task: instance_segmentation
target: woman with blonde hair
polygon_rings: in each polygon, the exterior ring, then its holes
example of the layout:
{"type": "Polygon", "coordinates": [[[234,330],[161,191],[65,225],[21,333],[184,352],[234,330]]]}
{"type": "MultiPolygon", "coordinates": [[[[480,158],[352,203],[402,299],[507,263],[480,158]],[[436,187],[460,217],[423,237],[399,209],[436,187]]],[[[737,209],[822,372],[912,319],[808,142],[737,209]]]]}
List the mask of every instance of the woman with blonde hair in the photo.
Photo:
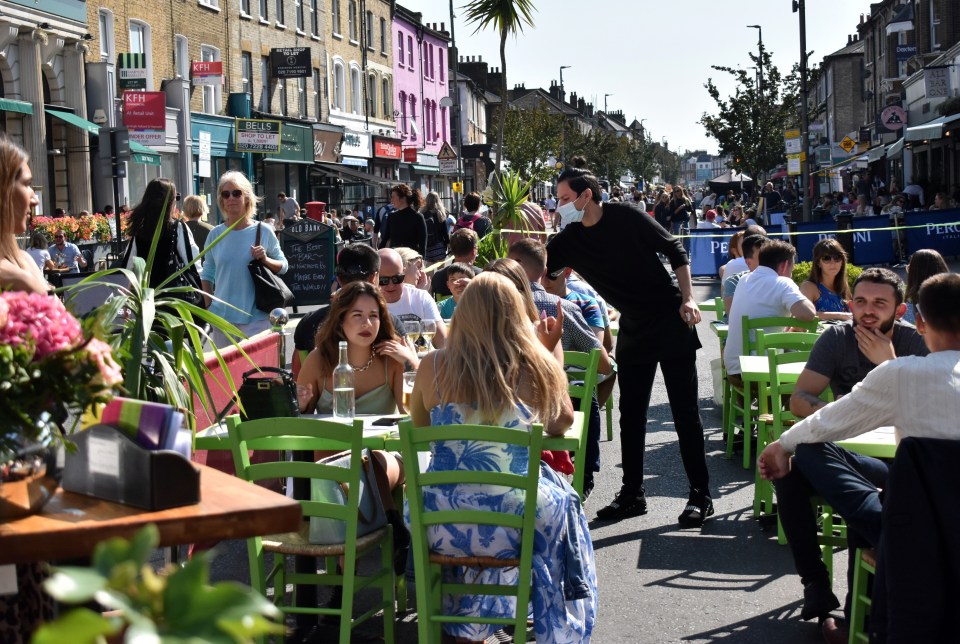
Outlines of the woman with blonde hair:
{"type": "MultiPolygon", "coordinates": [[[[486,271],[477,276],[465,290],[453,319],[448,344],[422,362],[410,401],[413,421],[417,426],[471,424],[528,428],[534,423],[542,423],[548,435],[564,434],[574,416],[563,370],[538,340],[519,292],[509,278],[486,271]]],[[[587,523],[576,495],[563,478],[541,463],[538,495],[531,598],[532,613],[538,642],[586,642],[590,640],[597,607],[595,563],[587,523]]],[[[469,441],[436,442],[432,448],[431,471],[489,468],[520,474],[527,456],[505,448],[469,441]],[[482,448],[483,459],[472,457],[482,448]]],[[[516,532],[504,529],[459,531],[456,525],[433,526],[428,537],[440,554],[454,556],[507,556],[516,550],[516,532]]],[[[483,485],[459,484],[424,490],[424,503],[433,509],[475,509],[522,513],[519,493],[499,494],[483,485]]],[[[513,617],[514,606],[508,598],[479,595],[444,597],[444,615],[513,617]]],[[[462,569],[455,574],[483,584],[516,584],[516,569],[462,569]]],[[[481,642],[498,630],[496,626],[470,624],[447,624],[443,628],[459,642],[481,642]]]]}
{"type": "Polygon", "coordinates": [[[847,303],[852,297],[847,278],[847,256],[845,251],[837,240],[828,238],[820,241],[814,246],[811,272],[808,277],[800,286],[801,293],[815,305],[818,317],[822,320],[849,320],[853,318],[847,303]]]}
{"type": "MultiPolygon", "coordinates": [[[[210,237],[216,239],[230,228],[230,232],[205,254],[201,277],[204,290],[218,299],[209,304],[210,311],[236,326],[248,337],[267,329],[270,325],[267,312],[256,309],[254,286],[248,267],[251,260],[260,262],[275,274],[287,272],[288,264],[272,227],[253,221],[258,199],[248,178],[239,171],[228,171],[219,180],[217,201],[225,221],[210,232],[210,237]]],[[[231,340],[218,330],[213,330],[210,335],[217,347],[227,346],[231,340]]]]}
{"type": "Polygon", "coordinates": [[[398,247],[394,249],[400,256],[403,262],[404,282],[416,288],[422,289],[426,289],[430,283],[429,279],[423,271],[424,265],[423,257],[411,248],[407,247],[398,247]]]}
{"type": "Polygon", "coordinates": [[[26,233],[33,210],[39,201],[32,187],[33,176],[28,164],[28,155],[21,147],[4,136],[0,136],[0,286],[8,289],[39,293],[47,293],[48,285],[39,267],[29,254],[19,248],[16,236],[26,233]]]}

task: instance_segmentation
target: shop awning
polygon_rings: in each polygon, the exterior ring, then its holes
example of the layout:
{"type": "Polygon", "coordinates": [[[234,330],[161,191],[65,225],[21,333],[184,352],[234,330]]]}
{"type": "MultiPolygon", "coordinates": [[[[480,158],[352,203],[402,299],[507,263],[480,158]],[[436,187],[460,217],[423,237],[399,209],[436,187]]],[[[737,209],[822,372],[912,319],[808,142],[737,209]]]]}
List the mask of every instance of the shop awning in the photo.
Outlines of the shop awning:
{"type": "Polygon", "coordinates": [[[914,142],[942,138],[943,128],[945,117],[941,117],[926,123],[907,128],[904,137],[906,142],[914,142]]]}
{"type": "Polygon", "coordinates": [[[887,157],[892,159],[897,157],[902,153],[904,146],[904,139],[902,136],[899,140],[892,144],[887,148],[887,157]]]}
{"type": "Polygon", "coordinates": [[[0,111],[15,112],[28,115],[33,115],[33,105],[29,102],[10,99],[0,98],[0,111]]]}
{"type": "Polygon", "coordinates": [[[883,158],[886,154],[886,145],[879,145],[869,149],[867,153],[868,163],[873,163],[883,158]]]}
{"type": "Polygon", "coordinates": [[[365,184],[391,186],[395,184],[393,181],[355,169],[355,168],[342,165],[317,162],[313,164],[318,170],[327,175],[341,178],[346,177],[365,184]]]}
{"type": "Polygon", "coordinates": [[[153,165],[157,166],[161,165],[160,155],[154,150],[135,141],[130,141],[129,144],[133,162],[149,165],[153,165]]]}
{"type": "Polygon", "coordinates": [[[439,167],[433,166],[429,166],[411,163],[410,165],[411,169],[415,171],[420,173],[433,174],[439,174],[439,167]]]}
{"type": "Polygon", "coordinates": [[[76,115],[70,112],[55,110],[56,109],[45,108],[45,113],[86,131],[90,134],[95,135],[99,135],[100,126],[76,115]]]}
{"type": "Polygon", "coordinates": [[[294,165],[308,165],[312,166],[315,162],[306,160],[269,156],[264,156],[263,161],[267,163],[287,164],[294,165]]]}

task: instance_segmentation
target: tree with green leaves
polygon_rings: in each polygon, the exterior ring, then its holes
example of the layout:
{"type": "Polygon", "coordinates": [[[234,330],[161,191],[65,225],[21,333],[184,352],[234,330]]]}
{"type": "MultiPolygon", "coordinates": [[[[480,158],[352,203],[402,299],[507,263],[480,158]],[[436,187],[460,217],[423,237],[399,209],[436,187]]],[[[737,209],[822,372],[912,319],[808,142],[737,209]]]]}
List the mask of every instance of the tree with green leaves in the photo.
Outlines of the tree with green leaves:
{"type": "Polygon", "coordinates": [[[520,173],[522,177],[536,185],[542,182],[550,181],[557,170],[547,162],[551,155],[556,155],[560,147],[561,116],[550,112],[544,105],[535,109],[509,109],[507,115],[503,143],[503,156],[509,161],[511,169],[520,173]]]}
{"type": "Polygon", "coordinates": [[[499,175],[504,154],[504,137],[506,124],[508,99],[506,48],[507,37],[522,32],[524,25],[533,26],[533,13],[535,9],[532,0],[472,0],[464,6],[466,13],[466,21],[477,25],[475,32],[492,26],[500,35],[501,84],[500,92],[501,106],[499,113],[498,149],[496,170],[499,175]]]}
{"type": "MultiPolygon", "coordinates": [[[[736,80],[737,88],[733,96],[722,99],[711,77],[704,86],[717,108],[716,114],[704,113],[700,121],[709,135],[719,143],[719,155],[731,155],[733,167],[759,181],[766,172],[784,161],[784,130],[799,126],[797,103],[799,99],[797,77],[784,78],[776,66],[770,63],[770,52],[762,51],[763,87],[759,88],[753,73],[745,69],[720,66],[711,66],[714,70],[728,74],[736,80]]],[[[753,64],[760,65],[761,55],[749,54],[753,64]]]]}

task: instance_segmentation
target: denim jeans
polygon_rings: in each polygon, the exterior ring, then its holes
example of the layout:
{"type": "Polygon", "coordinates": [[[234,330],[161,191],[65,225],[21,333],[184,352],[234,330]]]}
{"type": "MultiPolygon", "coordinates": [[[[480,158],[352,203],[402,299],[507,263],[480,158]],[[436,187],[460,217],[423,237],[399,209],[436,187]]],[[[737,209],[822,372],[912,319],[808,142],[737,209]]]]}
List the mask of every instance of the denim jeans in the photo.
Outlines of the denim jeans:
{"type": "MultiPolygon", "coordinates": [[[[884,485],[888,469],[887,464],[881,460],[851,452],[831,443],[800,444],[793,458],[792,469],[788,475],[774,482],[777,496],[778,513],[792,552],[798,574],[804,584],[818,580],[827,580],[827,570],[821,559],[817,538],[816,516],[810,498],[818,494],[846,521],[849,547],[874,547],[879,543],[881,509],[878,488],[884,485]]],[[[848,588],[852,586],[852,566],[848,566],[848,588]]]]}
{"type": "Polygon", "coordinates": [[[662,371],[677,435],[682,462],[691,487],[708,494],[709,478],[705,457],[703,427],[698,408],[698,386],[696,366],[696,352],[692,350],[674,356],[659,363],[655,362],[620,365],[618,379],[620,390],[619,406],[621,415],[620,422],[623,480],[623,485],[638,492],[643,485],[644,461],[647,415],[658,363],[662,371]]]}

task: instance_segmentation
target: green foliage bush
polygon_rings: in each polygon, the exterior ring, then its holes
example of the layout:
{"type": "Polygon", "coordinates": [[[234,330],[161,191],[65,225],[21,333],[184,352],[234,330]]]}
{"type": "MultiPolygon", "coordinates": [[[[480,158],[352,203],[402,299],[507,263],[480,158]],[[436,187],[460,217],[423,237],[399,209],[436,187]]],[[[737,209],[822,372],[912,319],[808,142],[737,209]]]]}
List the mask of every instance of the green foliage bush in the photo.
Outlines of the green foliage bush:
{"type": "MultiPolygon", "coordinates": [[[[812,262],[810,261],[796,263],[792,275],[793,280],[798,286],[808,279],[812,269],[812,262]]],[[[852,292],[855,281],[864,270],[860,267],[848,263],[846,268],[848,284],[852,292]]]]}

